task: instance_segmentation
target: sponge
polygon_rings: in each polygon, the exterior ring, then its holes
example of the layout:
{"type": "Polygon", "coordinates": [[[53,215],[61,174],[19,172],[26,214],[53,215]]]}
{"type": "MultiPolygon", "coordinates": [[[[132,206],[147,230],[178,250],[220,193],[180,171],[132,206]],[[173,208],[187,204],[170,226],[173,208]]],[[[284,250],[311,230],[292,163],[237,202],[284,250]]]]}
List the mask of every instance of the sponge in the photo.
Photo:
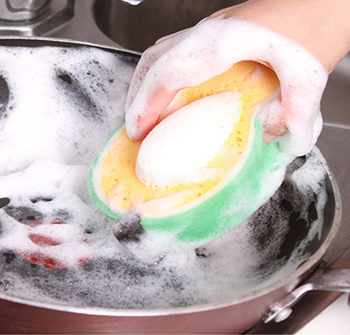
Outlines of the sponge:
{"type": "Polygon", "coordinates": [[[253,62],[244,61],[236,64],[227,71],[195,87],[191,87],[179,92],[174,103],[177,108],[169,115],[163,115],[158,124],[142,142],[131,141],[123,124],[110,137],[97,156],[91,168],[88,184],[90,194],[97,207],[112,219],[119,220],[129,213],[137,213],[141,218],[141,225],[147,231],[157,233],[168,234],[174,242],[196,247],[203,245],[221,236],[237,227],[272,196],[283,180],[286,164],[278,142],[264,143],[262,115],[270,100],[279,94],[279,82],[274,72],[263,65],[253,62]],[[187,160],[182,157],[183,152],[193,153],[194,159],[189,154],[187,160]],[[193,133],[184,130],[193,128],[193,133]],[[206,140],[207,145],[199,145],[206,140]],[[176,145],[181,139],[182,145],[176,145]]]}

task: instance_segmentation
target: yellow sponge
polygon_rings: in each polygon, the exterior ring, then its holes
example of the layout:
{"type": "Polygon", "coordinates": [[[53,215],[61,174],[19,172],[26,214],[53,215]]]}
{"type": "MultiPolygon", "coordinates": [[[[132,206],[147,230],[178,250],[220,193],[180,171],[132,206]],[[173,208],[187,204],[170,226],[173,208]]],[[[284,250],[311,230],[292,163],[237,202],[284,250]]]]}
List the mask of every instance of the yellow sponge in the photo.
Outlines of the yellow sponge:
{"type": "Polygon", "coordinates": [[[176,98],[179,105],[184,106],[208,96],[229,91],[238,92],[241,100],[241,109],[232,113],[239,113],[238,120],[232,127],[232,131],[223,144],[224,150],[220,150],[207,164],[206,168],[214,172],[205,180],[162,187],[147,186],[139,180],[135,172],[135,165],[141,143],[130,140],[123,125],[115,131],[103,147],[92,166],[89,179],[89,190],[93,200],[100,209],[112,218],[118,220],[131,211],[140,214],[142,227],[147,230],[165,232],[173,235],[176,240],[196,246],[204,244],[222,235],[238,226],[267,200],[272,195],[283,179],[283,174],[274,175],[281,165],[279,147],[277,143],[264,143],[262,139],[262,123],[259,117],[259,111],[270,97],[278,92],[279,82],[274,72],[261,64],[246,61],[235,64],[231,69],[195,87],[188,88],[180,92],[176,98]],[[266,180],[274,176],[275,181],[266,180]]]}

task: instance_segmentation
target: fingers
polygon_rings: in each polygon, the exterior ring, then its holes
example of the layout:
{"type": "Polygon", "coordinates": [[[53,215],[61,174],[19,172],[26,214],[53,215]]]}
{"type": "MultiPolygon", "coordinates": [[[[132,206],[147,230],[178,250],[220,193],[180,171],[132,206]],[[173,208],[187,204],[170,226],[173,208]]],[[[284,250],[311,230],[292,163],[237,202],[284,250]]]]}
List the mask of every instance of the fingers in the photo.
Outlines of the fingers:
{"type": "Polygon", "coordinates": [[[265,143],[268,143],[272,141],[277,137],[285,135],[288,131],[288,130],[287,126],[283,123],[278,123],[280,124],[268,125],[264,125],[264,129],[263,140],[265,143]]]}
{"type": "Polygon", "coordinates": [[[143,84],[145,76],[146,76],[149,70],[158,59],[175,45],[176,45],[185,33],[186,29],[168,36],[166,36],[160,39],[152,46],[147,49],[143,54],[135,70],[126,99],[126,103],[125,107],[127,111],[130,107],[142,84],[143,84]]]}
{"type": "MultiPolygon", "coordinates": [[[[160,39],[143,53],[142,57],[135,70],[126,99],[125,110],[126,108],[126,122],[128,135],[133,140],[137,141],[142,140],[157,123],[160,116],[171,102],[179,89],[175,89],[171,90],[167,89],[165,83],[162,78],[154,78],[148,73],[152,67],[158,67],[154,65],[159,59],[176,45],[177,45],[186,33],[187,29],[160,39]],[[145,83],[147,76],[151,78],[145,83]],[[149,86],[146,84],[150,82],[149,86]]],[[[163,73],[164,78],[169,76],[166,69],[163,71],[159,71],[159,75],[163,73]]]]}
{"type": "MultiPolygon", "coordinates": [[[[277,98],[271,102],[265,107],[266,111],[264,117],[263,141],[266,143],[269,143],[277,137],[285,135],[288,131],[288,128],[286,124],[287,120],[292,116],[292,111],[287,108],[282,100],[282,95],[280,91],[277,98]]],[[[288,100],[288,97],[285,98],[288,100]]]]}
{"type": "Polygon", "coordinates": [[[210,20],[210,18],[214,18],[225,14],[229,13],[233,7],[229,7],[222,9],[215,12],[208,17],[210,20]]]}
{"type": "Polygon", "coordinates": [[[191,86],[197,85],[213,76],[222,72],[229,68],[230,64],[210,66],[213,60],[211,55],[215,54],[214,45],[210,44],[203,49],[196,40],[198,35],[196,30],[191,29],[162,39],[144,53],[135,71],[128,94],[126,104],[126,127],[129,137],[133,140],[142,140],[157,123],[160,115],[163,114],[179,90],[191,86]]]}
{"type": "MultiPolygon", "coordinates": [[[[144,112],[138,113],[135,119],[133,111],[136,110],[136,111],[140,110],[136,107],[128,112],[126,115],[126,123],[128,136],[135,141],[140,141],[144,139],[147,135],[154,127],[158,123],[159,117],[170,103],[173,99],[177,92],[175,91],[169,92],[164,88],[160,88],[156,90],[152,96],[147,98],[149,101],[146,107],[144,112]]],[[[137,101],[133,102],[137,104],[137,101]]]]}

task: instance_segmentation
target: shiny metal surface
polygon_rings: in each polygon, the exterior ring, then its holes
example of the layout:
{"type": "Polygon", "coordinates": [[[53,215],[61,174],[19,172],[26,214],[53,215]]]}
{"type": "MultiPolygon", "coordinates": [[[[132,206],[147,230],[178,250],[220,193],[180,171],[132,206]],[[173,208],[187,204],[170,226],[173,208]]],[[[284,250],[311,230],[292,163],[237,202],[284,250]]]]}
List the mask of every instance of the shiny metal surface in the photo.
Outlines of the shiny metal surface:
{"type": "Polygon", "coordinates": [[[289,315],[284,315],[286,311],[290,314],[292,311],[291,307],[307,293],[313,291],[324,291],[341,292],[350,293],[350,269],[336,269],[319,267],[306,282],[301,285],[288,295],[281,301],[273,306],[272,307],[270,312],[263,317],[263,321],[267,323],[272,321],[279,322],[281,321],[281,316],[283,313],[283,322],[289,315]]]}
{"type": "Polygon", "coordinates": [[[7,0],[2,0],[0,3],[0,36],[34,36],[43,35],[63,25],[71,19],[74,15],[74,4],[75,0],[49,1],[43,1],[39,2],[22,0],[18,2],[7,0]]]}
{"type": "MultiPolygon", "coordinates": [[[[279,323],[271,322],[267,324],[262,321],[244,334],[293,334],[299,330],[325,309],[329,305],[337,299],[342,294],[338,292],[315,291],[307,294],[294,306],[291,315],[286,320],[279,323]]],[[[350,250],[346,254],[341,256],[337,261],[332,264],[332,268],[337,269],[350,269],[350,250]]],[[[319,266],[326,266],[326,263],[323,263],[319,266]]]]}
{"type": "MultiPolygon", "coordinates": [[[[118,47],[122,49],[128,49],[119,45],[103,33],[98,27],[95,20],[94,11],[94,6],[95,0],[74,0],[74,15],[72,19],[50,31],[39,35],[50,37],[67,39],[90,43],[94,43],[107,46],[118,47]]],[[[102,2],[105,0],[97,0],[102,2]]]]}
{"type": "Polygon", "coordinates": [[[174,0],[147,0],[136,6],[131,6],[121,1],[108,0],[96,1],[94,5],[94,15],[97,25],[107,36],[120,45],[127,48],[139,51],[143,51],[161,37],[192,26],[205,17],[218,10],[242,2],[235,0],[174,0]]]}
{"type": "Polygon", "coordinates": [[[10,21],[20,21],[31,20],[36,19],[50,11],[51,0],[4,0],[0,2],[0,19],[10,21]]]}

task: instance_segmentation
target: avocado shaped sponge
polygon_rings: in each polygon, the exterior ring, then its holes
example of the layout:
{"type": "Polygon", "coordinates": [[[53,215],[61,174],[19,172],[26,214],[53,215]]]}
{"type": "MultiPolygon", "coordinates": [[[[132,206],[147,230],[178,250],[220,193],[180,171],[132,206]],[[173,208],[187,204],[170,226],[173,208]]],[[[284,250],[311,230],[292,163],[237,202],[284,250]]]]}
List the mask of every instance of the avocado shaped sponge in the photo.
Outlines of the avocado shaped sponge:
{"type": "MultiPolygon", "coordinates": [[[[283,180],[286,164],[277,142],[264,143],[262,139],[263,135],[263,127],[261,117],[261,110],[266,107],[268,100],[278,92],[279,83],[273,71],[255,62],[240,62],[224,73],[196,87],[192,87],[180,92],[177,98],[178,105],[183,107],[163,120],[151,131],[160,133],[157,128],[181,120],[180,113],[186,114],[197,102],[197,110],[207,104],[206,99],[215,96],[219,100],[224,92],[234,92],[239,103],[239,107],[232,105],[233,121],[229,132],[217,151],[208,156],[208,160],[199,171],[199,177],[187,178],[185,172],[183,180],[160,184],[150,182],[139,177],[135,171],[139,154],[143,143],[130,140],[123,125],[112,134],[97,156],[91,168],[88,184],[90,194],[97,207],[112,219],[119,220],[129,213],[137,213],[141,218],[141,225],[147,231],[169,234],[175,242],[183,243],[192,247],[203,245],[221,236],[237,227],[272,196],[283,180]]],[[[148,170],[152,170],[152,162],[148,170]]]]}

